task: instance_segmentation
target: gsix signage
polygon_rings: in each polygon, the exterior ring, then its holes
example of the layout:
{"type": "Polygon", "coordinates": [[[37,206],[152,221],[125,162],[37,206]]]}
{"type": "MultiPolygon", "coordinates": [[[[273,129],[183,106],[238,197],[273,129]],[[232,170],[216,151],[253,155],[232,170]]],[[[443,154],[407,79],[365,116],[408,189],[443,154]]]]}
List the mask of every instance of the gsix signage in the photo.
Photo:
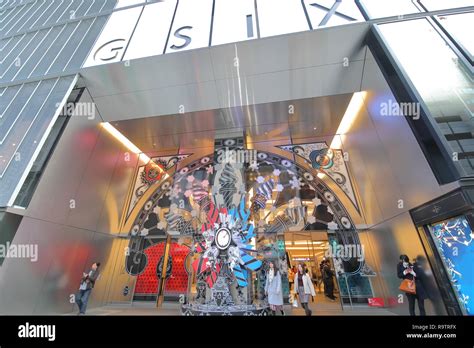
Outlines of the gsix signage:
{"type": "Polygon", "coordinates": [[[361,21],[362,17],[353,0],[336,0],[328,7],[316,1],[306,0],[166,0],[142,6],[138,6],[113,12],[84,65],[90,66],[180,51],[278,35],[295,32],[311,30],[320,26],[331,24],[331,18],[344,22],[361,21]]]}

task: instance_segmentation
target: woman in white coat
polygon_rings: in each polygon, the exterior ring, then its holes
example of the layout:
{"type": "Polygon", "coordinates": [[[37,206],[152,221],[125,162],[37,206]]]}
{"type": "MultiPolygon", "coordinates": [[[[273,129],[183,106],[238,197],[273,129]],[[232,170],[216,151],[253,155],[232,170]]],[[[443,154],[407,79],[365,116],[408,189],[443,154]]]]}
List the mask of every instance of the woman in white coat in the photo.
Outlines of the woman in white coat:
{"type": "Polygon", "coordinates": [[[283,316],[284,315],[283,306],[283,299],[282,290],[281,275],[274,263],[270,260],[268,271],[266,277],[265,288],[265,292],[268,298],[268,302],[273,316],[279,310],[283,316]]]}
{"type": "Polygon", "coordinates": [[[297,271],[295,275],[294,282],[294,287],[295,291],[298,295],[301,305],[304,309],[307,316],[311,316],[312,312],[309,308],[308,304],[309,296],[316,296],[313,284],[310,277],[305,271],[305,265],[300,263],[298,266],[297,271]]]}

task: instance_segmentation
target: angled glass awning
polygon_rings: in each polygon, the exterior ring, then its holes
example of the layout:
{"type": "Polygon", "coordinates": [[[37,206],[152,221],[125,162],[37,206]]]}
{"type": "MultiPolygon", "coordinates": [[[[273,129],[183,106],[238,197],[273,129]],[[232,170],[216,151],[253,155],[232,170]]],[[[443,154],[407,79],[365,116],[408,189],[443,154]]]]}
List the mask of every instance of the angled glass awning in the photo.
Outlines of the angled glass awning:
{"type": "Polygon", "coordinates": [[[0,207],[8,206],[12,203],[50,131],[77,80],[77,75],[71,75],[0,88],[0,207]]]}

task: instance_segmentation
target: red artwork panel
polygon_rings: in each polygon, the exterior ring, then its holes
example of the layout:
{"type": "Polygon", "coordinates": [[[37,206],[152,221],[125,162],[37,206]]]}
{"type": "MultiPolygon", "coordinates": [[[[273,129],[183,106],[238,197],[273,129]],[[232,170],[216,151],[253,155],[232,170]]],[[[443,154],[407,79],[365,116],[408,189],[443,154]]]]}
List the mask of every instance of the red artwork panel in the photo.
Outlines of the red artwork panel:
{"type": "Polygon", "coordinates": [[[188,274],[185,267],[186,258],[189,253],[190,249],[186,246],[176,243],[172,243],[171,246],[172,268],[172,272],[170,277],[166,280],[165,287],[165,294],[186,294],[188,285],[188,274]]]}
{"type": "MultiPolygon", "coordinates": [[[[171,274],[165,281],[165,294],[185,294],[187,290],[188,280],[188,274],[185,267],[186,258],[189,253],[189,247],[172,242],[170,246],[170,252],[172,265],[171,274]]],[[[144,250],[144,252],[148,258],[148,262],[144,272],[137,277],[135,292],[136,295],[155,295],[158,290],[159,281],[156,272],[158,263],[164,254],[165,242],[160,242],[144,250]]]]}
{"type": "Polygon", "coordinates": [[[156,273],[156,268],[158,263],[160,259],[164,254],[165,243],[161,242],[154,245],[144,250],[144,252],[147,257],[148,262],[145,269],[143,273],[138,276],[135,289],[135,294],[157,294],[158,288],[158,279],[156,273]]]}

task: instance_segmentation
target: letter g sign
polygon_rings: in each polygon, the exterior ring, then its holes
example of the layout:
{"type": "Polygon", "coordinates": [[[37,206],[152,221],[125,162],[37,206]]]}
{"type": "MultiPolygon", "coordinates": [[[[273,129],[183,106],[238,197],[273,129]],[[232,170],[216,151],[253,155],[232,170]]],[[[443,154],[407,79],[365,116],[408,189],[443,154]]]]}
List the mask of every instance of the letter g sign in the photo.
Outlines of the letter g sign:
{"type": "Polygon", "coordinates": [[[121,50],[123,50],[125,45],[124,46],[125,39],[115,39],[110,41],[109,41],[102,45],[95,51],[94,56],[93,55],[94,60],[106,61],[110,61],[116,58],[121,50]]]}

